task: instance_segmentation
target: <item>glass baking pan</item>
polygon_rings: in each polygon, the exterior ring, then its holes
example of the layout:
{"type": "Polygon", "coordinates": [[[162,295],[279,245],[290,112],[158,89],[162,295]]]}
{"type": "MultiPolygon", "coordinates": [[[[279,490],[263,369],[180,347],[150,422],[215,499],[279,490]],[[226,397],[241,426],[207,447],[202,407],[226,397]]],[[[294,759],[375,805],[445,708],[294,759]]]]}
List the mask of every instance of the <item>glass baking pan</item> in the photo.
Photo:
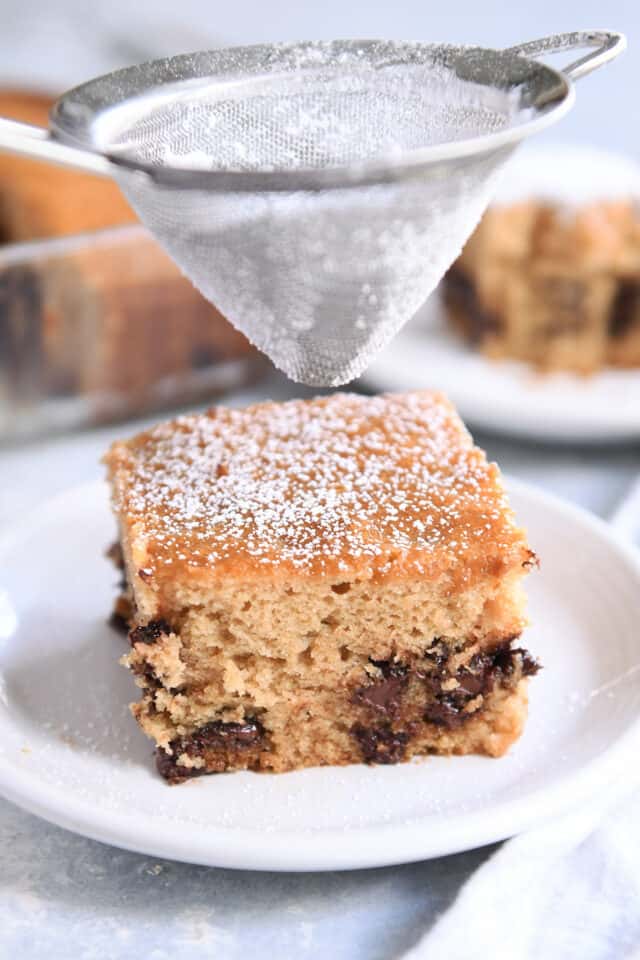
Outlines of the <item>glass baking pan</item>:
{"type": "Polygon", "coordinates": [[[267,362],[190,284],[140,225],[134,224],[73,236],[11,244],[0,247],[0,441],[12,441],[61,430],[106,423],[189,403],[203,402],[255,382],[267,372],[267,362]]]}

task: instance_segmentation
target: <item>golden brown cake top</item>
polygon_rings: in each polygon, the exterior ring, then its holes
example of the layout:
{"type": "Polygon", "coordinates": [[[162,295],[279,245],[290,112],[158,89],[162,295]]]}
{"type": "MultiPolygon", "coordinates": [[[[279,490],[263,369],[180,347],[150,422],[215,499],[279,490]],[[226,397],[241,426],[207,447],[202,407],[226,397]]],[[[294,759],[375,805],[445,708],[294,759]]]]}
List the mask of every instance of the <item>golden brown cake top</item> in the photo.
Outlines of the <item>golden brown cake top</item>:
{"type": "Polygon", "coordinates": [[[471,580],[481,572],[499,573],[509,566],[526,562],[528,551],[523,532],[516,527],[497,470],[476,447],[447,399],[433,392],[372,397],[341,393],[313,400],[260,404],[243,409],[215,408],[203,414],[180,417],[113,446],[106,458],[114,486],[114,501],[123,529],[134,545],[136,562],[144,556],[145,576],[162,578],[197,572],[243,578],[321,575],[347,579],[416,576],[434,578],[449,570],[455,582],[471,580]]]}

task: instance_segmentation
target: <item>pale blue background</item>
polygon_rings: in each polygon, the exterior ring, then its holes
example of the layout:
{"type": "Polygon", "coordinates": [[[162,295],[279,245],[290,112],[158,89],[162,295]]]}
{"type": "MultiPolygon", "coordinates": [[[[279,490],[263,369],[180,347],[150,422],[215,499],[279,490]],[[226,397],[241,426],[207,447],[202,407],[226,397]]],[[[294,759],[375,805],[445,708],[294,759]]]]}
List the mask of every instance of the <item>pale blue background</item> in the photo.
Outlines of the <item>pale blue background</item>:
{"type": "Polygon", "coordinates": [[[514,0],[409,0],[398,2],[371,0],[201,0],[0,0],[0,77],[24,78],[61,89],[112,67],[147,57],[206,47],[214,43],[368,36],[407,39],[477,42],[489,46],[503,46],[557,32],[584,28],[607,27],[628,33],[630,52],[616,65],[580,82],[578,102],[571,116],[545,137],[581,140],[640,153],[640,128],[638,102],[640,87],[640,2],[636,0],[531,0],[525,3],[514,0]]]}

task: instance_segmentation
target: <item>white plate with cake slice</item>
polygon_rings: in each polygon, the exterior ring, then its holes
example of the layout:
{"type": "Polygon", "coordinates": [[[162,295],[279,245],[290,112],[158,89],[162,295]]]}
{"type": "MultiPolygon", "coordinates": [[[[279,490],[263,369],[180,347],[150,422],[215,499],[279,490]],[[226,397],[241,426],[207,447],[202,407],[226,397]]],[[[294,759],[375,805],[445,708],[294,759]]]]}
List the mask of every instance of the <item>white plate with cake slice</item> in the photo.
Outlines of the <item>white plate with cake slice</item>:
{"type": "Polygon", "coordinates": [[[157,775],[149,745],[127,709],[136,692],[130,676],[117,664],[127,641],[106,624],[116,577],[103,552],[114,533],[105,485],[82,486],[48,503],[4,539],[0,553],[0,793],[28,810],[70,830],[134,851],[202,864],[250,869],[321,870],[377,866],[418,860],[464,850],[514,835],[587,802],[635,763],[640,742],[640,670],[637,626],[640,619],[640,562],[634,551],[617,542],[607,526],[587,513],[515,481],[510,486],[512,503],[543,563],[528,579],[531,625],[525,634],[526,645],[545,665],[530,687],[530,717],[524,734],[505,757],[432,758],[394,766],[325,767],[284,774],[234,773],[196,779],[171,788],[157,775]]]}
{"type": "Polygon", "coordinates": [[[466,344],[449,326],[437,292],[423,308],[373,360],[363,376],[362,384],[378,391],[400,391],[426,388],[443,390],[453,402],[463,419],[469,426],[509,436],[564,443],[603,443],[629,441],[640,437],[640,370],[608,369],[586,376],[564,373],[540,373],[524,363],[491,360],[466,344]]]}

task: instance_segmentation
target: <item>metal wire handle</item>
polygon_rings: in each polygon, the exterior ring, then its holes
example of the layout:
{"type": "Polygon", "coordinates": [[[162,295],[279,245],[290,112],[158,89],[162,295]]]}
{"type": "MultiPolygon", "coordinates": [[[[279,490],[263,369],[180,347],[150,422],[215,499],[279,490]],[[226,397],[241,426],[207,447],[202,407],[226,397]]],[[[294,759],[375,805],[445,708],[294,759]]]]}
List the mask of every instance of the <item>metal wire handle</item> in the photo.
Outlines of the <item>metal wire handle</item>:
{"type": "Polygon", "coordinates": [[[616,32],[599,30],[592,31],[579,31],[556,35],[527,42],[506,48],[505,52],[512,53],[534,59],[539,57],[573,49],[596,48],[589,53],[559,70],[570,80],[574,81],[613,59],[626,49],[626,39],[624,35],[616,32]]]}
{"type": "Polygon", "coordinates": [[[113,167],[106,158],[96,153],[75,148],[64,144],[52,137],[49,129],[1,117],[0,118],[0,148],[21,156],[45,161],[81,171],[106,177],[113,177],[113,167]]]}

